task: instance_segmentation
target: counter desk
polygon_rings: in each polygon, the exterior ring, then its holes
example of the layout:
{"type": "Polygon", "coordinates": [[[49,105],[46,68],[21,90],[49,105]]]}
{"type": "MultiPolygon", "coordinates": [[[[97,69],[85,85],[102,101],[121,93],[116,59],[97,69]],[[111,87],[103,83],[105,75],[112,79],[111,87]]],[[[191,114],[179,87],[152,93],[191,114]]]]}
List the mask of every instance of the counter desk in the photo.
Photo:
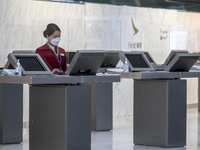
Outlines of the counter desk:
{"type": "Polygon", "coordinates": [[[186,145],[186,120],[187,88],[187,84],[186,80],[180,78],[187,78],[200,77],[200,71],[180,72],[169,72],[159,71],[157,72],[145,72],[123,73],[121,75],[122,78],[129,78],[134,80],[134,92],[133,107],[134,113],[133,119],[134,121],[133,126],[134,134],[133,143],[137,145],[157,146],[166,147],[181,147],[186,145]]]}
{"type": "Polygon", "coordinates": [[[29,110],[29,144],[30,150],[45,150],[43,149],[53,150],[57,149],[64,150],[75,150],[79,149],[83,150],[87,150],[91,149],[91,134],[90,130],[91,114],[91,96],[92,94],[91,85],[97,83],[105,83],[120,82],[120,75],[108,75],[86,76],[69,76],[65,75],[59,76],[60,75],[45,76],[41,75],[39,76],[24,76],[20,77],[16,76],[0,76],[0,105],[1,109],[0,114],[0,136],[1,143],[17,143],[22,142],[23,95],[23,84],[29,84],[30,99],[29,110]]]}

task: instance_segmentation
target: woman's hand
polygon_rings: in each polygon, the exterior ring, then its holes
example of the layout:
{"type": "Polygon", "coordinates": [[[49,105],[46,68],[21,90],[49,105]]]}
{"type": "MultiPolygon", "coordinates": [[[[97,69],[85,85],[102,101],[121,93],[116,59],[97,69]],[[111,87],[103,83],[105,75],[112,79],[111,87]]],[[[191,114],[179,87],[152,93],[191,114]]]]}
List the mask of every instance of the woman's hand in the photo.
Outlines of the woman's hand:
{"type": "Polygon", "coordinates": [[[60,69],[56,68],[55,67],[52,71],[53,74],[61,74],[62,72],[60,69]]]}

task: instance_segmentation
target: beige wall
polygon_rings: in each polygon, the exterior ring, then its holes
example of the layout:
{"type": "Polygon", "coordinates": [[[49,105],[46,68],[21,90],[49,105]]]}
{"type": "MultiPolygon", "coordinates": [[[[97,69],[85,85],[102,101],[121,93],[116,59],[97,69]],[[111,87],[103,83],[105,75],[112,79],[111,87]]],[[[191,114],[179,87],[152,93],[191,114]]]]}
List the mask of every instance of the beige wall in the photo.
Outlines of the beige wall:
{"type": "MultiPolygon", "coordinates": [[[[123,6],[100,5],[94,4],[74,4],[60,3],[46,2],[27,0],[0,0],[0,24],[1,22],[0,31],[1,35],[0,46],[0,66],[4,66],[7,60],[7,55],[14,50],[21,49],[33,50],[46,42],[42,35],[42,33],[48,23],[53,22],[57,24],[62,29],[62,34],[60,46],[64,48],[66,51],[71,50],[75,51],[78,49],[110,49],[133,50],[142,50],[149,51],[154,58],[158,63],[162,63],[170,52],[170,49],[186,49],[192,52],[198,52],[200,46],[199,42],[200,38],[200,32],[199,28],[200,22],[200,14],[196,13],[180,12],[173,10],[140,8],[123,6]],[[134,31],[132,25],[132,20],[139,31],[134,36],[134,31]]],[[[132,115],[132,101],[133,97],[132,92],[133,84],[132,80],[122,80],[122,83],[114,83],[114,116],[117,117],[132,115]]],[[[190,79],[188,85],[188,104],[197,103],[197,79],[190,79]]],[[[25,85],[24,104],[24,121],[28,121],[28,89],[25,85]]]]}

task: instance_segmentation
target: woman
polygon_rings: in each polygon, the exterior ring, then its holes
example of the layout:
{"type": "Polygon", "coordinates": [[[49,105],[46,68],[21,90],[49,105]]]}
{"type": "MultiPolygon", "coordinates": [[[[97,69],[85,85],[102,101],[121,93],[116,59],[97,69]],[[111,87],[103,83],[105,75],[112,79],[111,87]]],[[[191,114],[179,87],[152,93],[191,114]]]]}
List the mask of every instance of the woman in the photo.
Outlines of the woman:
{"type": "Polygon", "coordinates": [[[66,56],[65,50],[60,47],[58,47],[58,45],[60,41],[61,31],[59,27],[55,24],[51,23],[49,24],[48,24],[46,29],[43,33],[43,36],[47,39],[47,43],[40,47],[36,49],[36,53],[38,53],[43,59],[48,66],[50,70],[51,70],[53,74],[64,74],[64,73],[66,70],[67,69],[66,56]]]}

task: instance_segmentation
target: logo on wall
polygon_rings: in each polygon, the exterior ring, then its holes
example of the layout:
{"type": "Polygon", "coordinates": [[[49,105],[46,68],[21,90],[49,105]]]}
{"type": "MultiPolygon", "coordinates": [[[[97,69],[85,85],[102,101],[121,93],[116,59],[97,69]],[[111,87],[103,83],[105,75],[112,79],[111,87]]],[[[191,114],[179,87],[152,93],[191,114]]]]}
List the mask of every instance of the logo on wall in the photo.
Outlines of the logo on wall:
{"type": "Polygon", "coordinates": [[[129,49],[133,49],[137,50],[142,48],[142,45],[143,35],[140,36],[139,34],[139,30],[136,26],[134,22],[133,18],[131,18],[131,23],[133,31],[132,37],[133,35],[133,41],[128,43],[128,47],[129,49]],[[136,37],[134,36],[139,35],[136,37]]]}
{"type": "Polygon", "coordinates": [[[138,32],[139,31],[135,25],[133,18],[131,18],[132,25],[133,31],[133,36],[137,34],[138,32]]]}

